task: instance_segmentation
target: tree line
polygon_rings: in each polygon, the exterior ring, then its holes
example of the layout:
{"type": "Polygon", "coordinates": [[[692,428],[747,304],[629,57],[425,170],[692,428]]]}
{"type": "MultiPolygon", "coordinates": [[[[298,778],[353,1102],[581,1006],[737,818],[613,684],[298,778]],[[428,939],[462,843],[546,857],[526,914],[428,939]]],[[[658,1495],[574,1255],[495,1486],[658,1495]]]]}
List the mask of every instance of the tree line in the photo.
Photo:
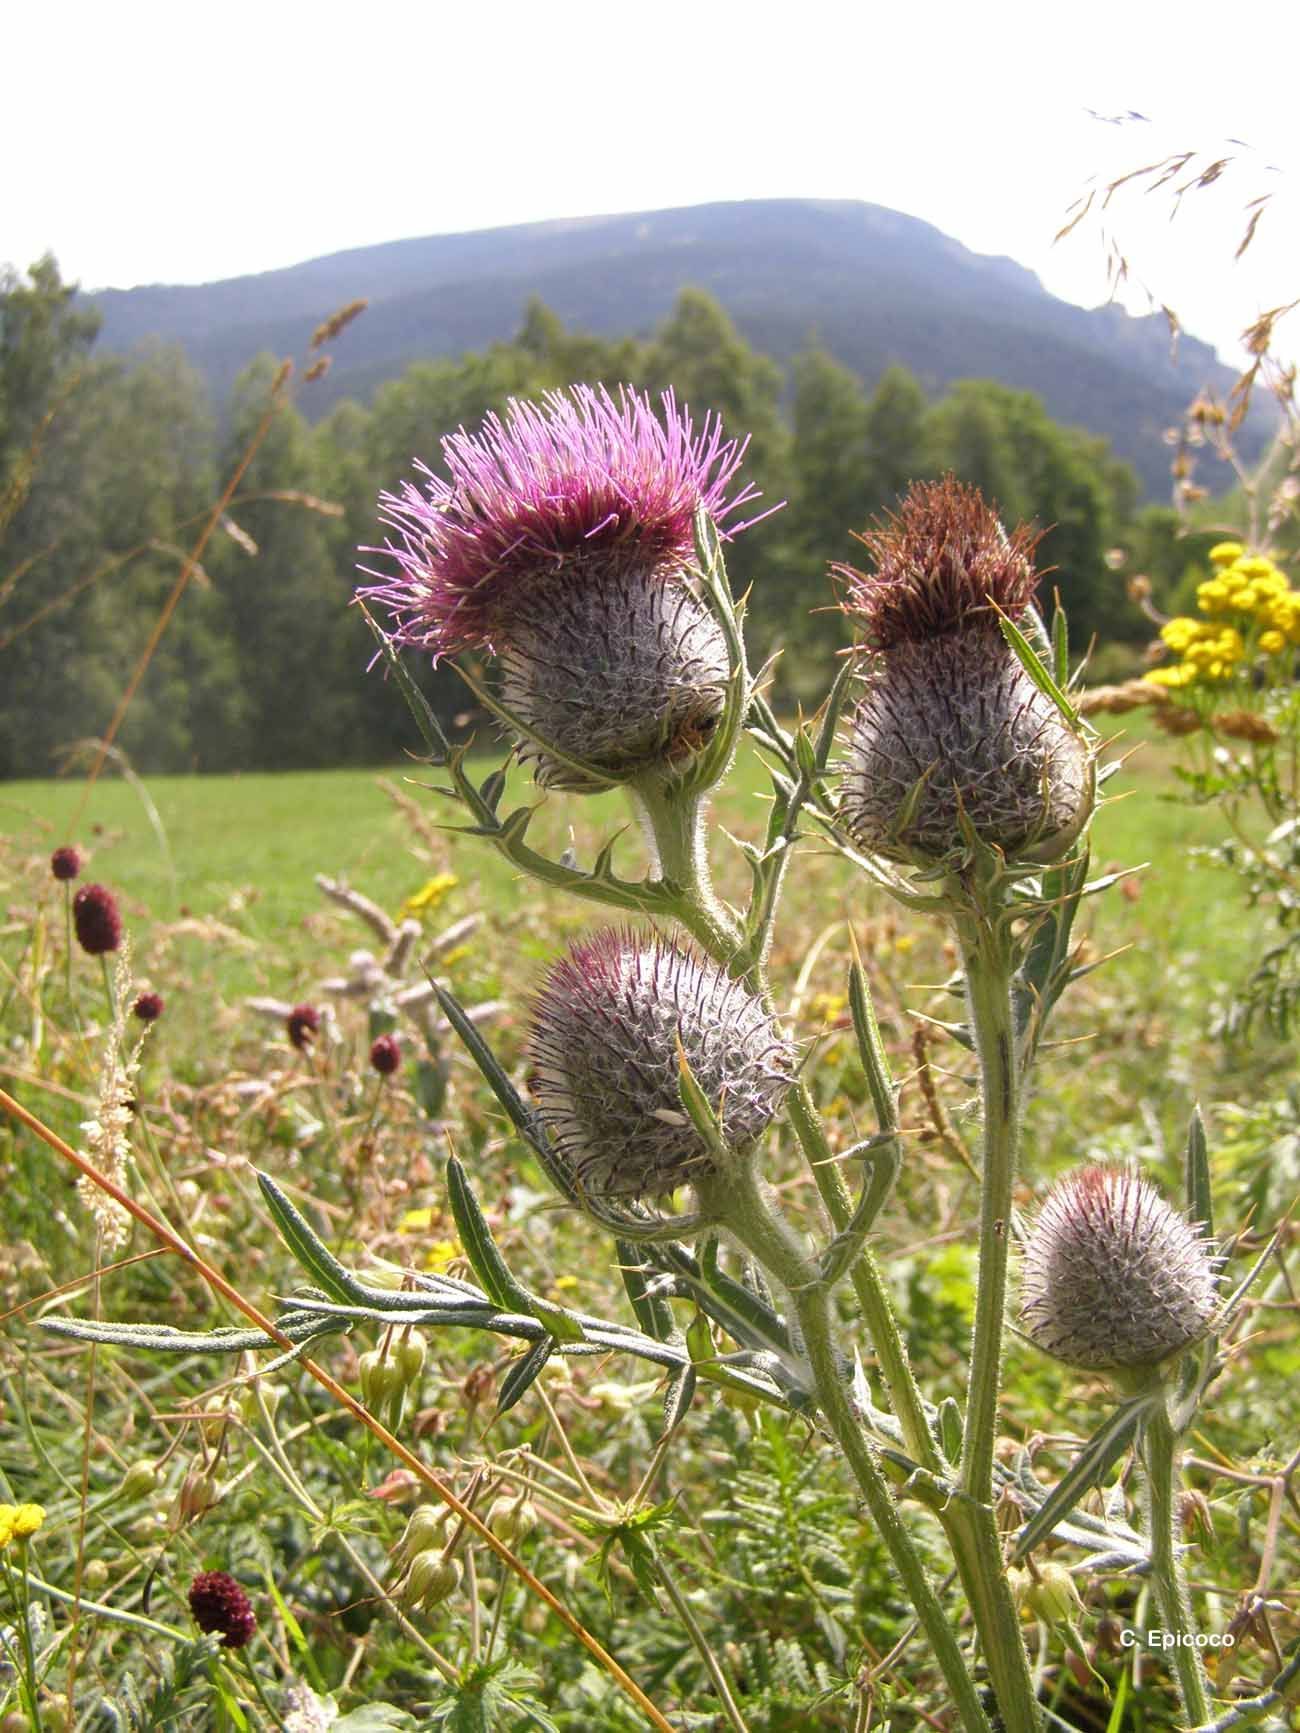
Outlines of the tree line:
{"type": "MultiPolygon", "coordinates": [[[[760,648],[782,646],[778,698],[812,698],[827,682],[830,655],[845,640],[827,564],[863,552],[850,534],[892,507],[910,480],[951,470],[983,490],[1009,521],[1034,520],[1045,530],[1040,556],[1069,611],[1073,639],[1143,640],[1147,625],[1127,601],[1112,549],[1128,546],[1160,587],[1174,589],[1194,555],[1167,510],[1141,504],[1136,476],[1099,438],[1053,423],[1036,396],[983,380],[962,381],[931,402],[908,371],[894,366],[868,388],[813,341],[786,372],[746,343],[716,300],[691,288],[652,335],[609,340],[567,330],[541,302],[531,303],[515,340],[457,358],[420,362],[378,389],[370,405],[344,400],[318,421],[309,420],[311,381],[274,418],[155,653],[119,737],[129,760],[144,771],[300,768],[386,761],[411,740],[399,698],[365,671],[373,646],[359,611],[347,605],[357,578],[358,547],[380,540],[376,497],[437,457],[440,436],[520,397],[587,379],[676,392],[698,417],[715,410],[729,433],[751,436],[745,472],[782,511],[736,543],[731,565],[738,587],[752,586],[752,621],[760,648]]],[[[253,358],[220,416],[182,352],[160,346],[125,357],[95,353],[98,320],[47,257],[25,274],[0,275],[0,777],[49,775],[70,743],[102,734],[203,520],[264,414],[280,358],[253,358]]],[[[432,700],[449,719],[465,709],[466,691],[446,668],[423,676],[432,700]]]]}

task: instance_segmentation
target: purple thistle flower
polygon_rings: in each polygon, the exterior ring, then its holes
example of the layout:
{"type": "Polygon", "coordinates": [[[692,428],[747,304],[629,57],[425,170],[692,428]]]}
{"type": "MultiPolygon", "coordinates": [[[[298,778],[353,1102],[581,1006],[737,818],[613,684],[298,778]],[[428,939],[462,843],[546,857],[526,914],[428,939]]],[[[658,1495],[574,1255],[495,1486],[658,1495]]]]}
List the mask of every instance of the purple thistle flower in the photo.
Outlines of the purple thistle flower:
{"type": "Polygon", "coordinates": [[[792,1082],[794,1058],[774,1019],[750,989],[711,961],[658,937],[605,928],[554,963],[534,1003],[529,1047],[530,1085],[540,1114],[580,1189],[598,1199],[655,1198],[715,1172],[715,1157],[682,1108],[678,1042],[701,1089],[717,1114],[728,1146],[745,1154],[769,1124],[792,1082]]]}
{"type": "Polygon", "coordinates": [[[375,1072],[382,1077],[388,1077],[397,1071],[401,1063],[401,1046],[398,1037],[392,1032],[381,1034],[375,1038],[370,1049],[370,1063],[375,1072]]]}
{"type": "MultiPolygon", "coordinates": [[[[646,394],[578,385],[546,394],[540,404],[512,401],[503,418],[490,414],[477,435],[461,430],[441,442],[449,482],[419,464],[425,483],[380,496],[381,518],[395,534],[381,550],[399,569],[357,593],[391,613],[394,642],[430,650],[435,660],[470,649],[489,650],[503,659],[503,699],[529,729],[570,757],[596,765],[603,778],[624,782],[670,766],[700,748],[723,709],[729,666],[722,631],[684,575],[694,553],[694,515],[702,505],[725,537],[749,526],[725,521],[757,496],[751,485],[729,494],[748,443],[724,439],[720,421],[707,416],[699,432],[667,391],[661,421],[646,394]]],[[[582,789],[601,785],[534,744],[525,748],[543,783],[582,789]]]]}
{"type": "Polygon", "coordinates": [[[81,886],[74,896],[72,906],[73,921],[77,939],[83,951],[92,956],[107,954],[118,950],[122,937],[122,922],[116,899],[106,887],[98,884],[81,886]]]}
{"type": "Polygon", "coordinates": [[[1021,1291],[1021,1318],[1027,1333],[1039,1347],[1071,1365],[1092,1371],[1151,1367],[1189,1347],[1207,1333],[1218,1308],[1216,1260],[1203,1233],[1174,1210],[1147,1181],[1123,1168],[1094,1165],[1079,1169],[1058,1182],[1042,1205],[1024,1250],[1021,1291]]]}
{"type": "Polygon", "coordinates": [[[256,1618],[248,1595],[239,1583],[226,1572],[212,1571],[197,1574],[192,1581],[188,1597],[191,1612],[200,1630],[206,1633],[220,1633],[223,1647],[232,1649],[244,1647],[256,1632],[256,1618]]]}
{"type": "Polygon", "coordinates": [[[162,1015],[164,1008],[164,999],[159,993],[145,990],[138,995],[132,1007],[133,1014],[139,1021],[150,1024],[158,1020],[162,1015]]]}
{"type": "Polygon", "coordinates": [[[82,864],[80,852],[75,846],[66,845],[55,849],[52,854],[50,863],[52,875],[56,880],[64,882],[74,880],[79,876],[82,864]]]}
{"type": "Polygon", "coordinates": [[[304,1002],[292,1008],[286,1020],[286,1030],[291,1044],[300,1051],[307,1051],[320,1028],[321,1014],[317,1008],[304,1002]]]}

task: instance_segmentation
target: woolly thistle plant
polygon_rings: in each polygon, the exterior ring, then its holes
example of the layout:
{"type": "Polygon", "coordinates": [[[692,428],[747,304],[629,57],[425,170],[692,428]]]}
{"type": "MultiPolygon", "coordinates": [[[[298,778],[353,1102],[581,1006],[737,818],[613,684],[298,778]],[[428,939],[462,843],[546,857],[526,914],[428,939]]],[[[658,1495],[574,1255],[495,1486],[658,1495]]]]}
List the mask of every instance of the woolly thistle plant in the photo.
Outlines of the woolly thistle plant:
{"type": "Polygon", "coordinates": [[[728,492],[740,466],[745,444],[724,439],[720,422],[707,416],[699,432],[667,391],[659,419],[647,395],[580,386],[547,394],[540,405],[512,401],[504,417],[489,416],[477,436],[463,431],[442,440],[447,482],[420,465],[424,484],[381,496],[384,520],[396,536],[382,550],[398,569],[358,593],[392,614],[394,641],[431,652],[435,660],[469,650],[491,651],[500,661],[499,712],[518,733],[520,750],[543,785],[579,791],[671,775],[698,754],[720,721],[731,670],[726,637],[690,578],[695,515],[702,507],[719,527],[757,496],[749,485],[728,492]]]}
{"type": "Polygon", "coordinates": [[[1038,579],[1032,560],[1037,537],[1023,524],[1009,536],[976,490],[949,478],[913,486],[894,517],[859,537],[874,560],[870,573],[844,564],[835,568],[848,587],[844,609],[861,630],[859,659],[866,688],[850,723],[841,799],[844,823],[863,847],[903,863],[930,866],[960,852],[967,830],[1008,857],[1053,862],[1068,852],[1093,808],[1091,756],[1085,738],[1034,680],[1002,631],[1002,620],[1027,625],[1038,579]]]}
{"type": "Polygon", "coordinates": [[[1148,1181],[1122,1167],[1091,1166],[1080,1169],[1062,1178],[1045,1199],[1024,1249],[1020,1311],[1025,1330],[1039,1347],[1080,1370],[1146,1372],[1186,1350],[1206,1335],[1219,1307],[1215,1259],[1203,1234],[1174,1210],[1148,1181]]]}
{"type": "Polygon", "coordinates": [[[600,1199],[652,1200],[718,1172],[718,1156],[683,1109],[680,1079],[685,1064],[717,1117],[724,1146],[743,1160],[773,1119],[793,1079],[793,1056],[772,1015],[749,988],[714,963],[660,938],[608,929],[577,945],[553,965],[534,1004],[530,1042],[530,1087],[559,1154],[580,1191],[600,1199]]]}

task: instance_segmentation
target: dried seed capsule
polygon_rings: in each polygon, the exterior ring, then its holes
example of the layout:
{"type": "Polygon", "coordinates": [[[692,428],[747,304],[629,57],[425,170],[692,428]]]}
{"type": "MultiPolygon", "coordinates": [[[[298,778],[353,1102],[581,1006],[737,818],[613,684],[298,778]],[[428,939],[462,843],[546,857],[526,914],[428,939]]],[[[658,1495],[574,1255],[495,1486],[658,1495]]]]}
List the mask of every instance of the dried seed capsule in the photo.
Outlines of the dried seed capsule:
{"type": "Polygon", "coordinates": [[[1055,1186],[1041,1208],[1023,1254],[1020,1315],[1026,1332],[1040,1347],[1069,1364],[1087,1370],[1149,1369],[1190,1346],[1207,1334],[1218,1307],[1216,1263],[1205,1237],[1165,1202],[1151,1184],[1120,1167],[1087,1166],[1070,1174],[1055,1186]]]}

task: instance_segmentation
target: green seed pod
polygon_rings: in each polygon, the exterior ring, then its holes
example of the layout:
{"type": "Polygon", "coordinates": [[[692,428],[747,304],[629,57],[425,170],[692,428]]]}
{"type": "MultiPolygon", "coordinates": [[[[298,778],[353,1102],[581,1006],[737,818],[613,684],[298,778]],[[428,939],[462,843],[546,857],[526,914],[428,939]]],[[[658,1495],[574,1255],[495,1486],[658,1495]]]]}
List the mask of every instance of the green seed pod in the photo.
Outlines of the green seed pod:
{"type": "Polygon", "coordinates": [[[82,1581],[85,1588],[93,1594],[98,1592],[107,1584],[110,1574],[108,1564],[101,1558],[95,1557],[86,1561],[82,1575],[82,1581]]]}
{"type": "Polygon", "coordinates": [[[365,1405],[373,1411],[379,1409],[393,1393],[402,1387],[402,1375],[400,1367],[394,1358],[380,1350],[370,1350],[360,1356],[358,1364],[360,1388],[365,1405]]]}
{"type": "Polygon", "coordinates": [[[125,1472],[119,1487],[119,1496],[130,1501],[145,1497],[154,1491],[159,1482],[159,1472],[155,1460],[141,1459],[132,1463],[125,1472]]]}
{"type": "Polygon", "coordinates": [[[1051,1560],[1037,1566],[1037,1579],[1032,1578],[1024,1592],[1024,1603],[1034,1615],[1049,1624],[1070,1624],[1082,1610],[1083,1602],[1073,1578],[1066,1567],[1051,1560]]]}
{"type": "Polygon", "coordinates": [[[412,1560],[402,1590],[402,1596],[407,1605],[418,1605],[429,1611],[453,1594],[461,1581],[461,1566],[457,1560],[445,1558],[440,1551],[430,1550],[417,1554],[412,1560]]]}
{"type": "Polygon", "coordinates": [[[1043,1204],[1023,1253],[1020,1312],[1025,1330],[1039,1347],[1069,1364],[1085,1370],[1150,1370],[1206,1336],[1218,1309],[1217,1272],[1211,1248],[1198,1229],[1173,1210],[1147,1181],[1120,1167],[1089,1166],[1072,1173],[1056,1185],[1043,1204]]]}
{"type": "Polygon", "coordinates": [[[395,1358],[403,1386],[408,1388],[418,1383],[422,1375],[427,1353],[425,1339],[417,1333],[413,1332],[398,1341],[395,1351],[395,1358]]]}
{"type": "Polygon", "coordinates": [[[394,1555],[402,1562],[407,1562],[419,1553],[433,1549],[441,1549],[446,1540],[450,1514],[445,1507],[426,1504],[419,1506],[412,1512],[394,1555]]]}
{"type": "Polygon", "coordinates": [[[487,1522],[493,1533],[505,1544],[512,1545],[526,1538],[536,1526],[537,1516],[533,1501],[527,1496],[521,1497],[502,1496],[495,1500],[489,1510],[487,1522]]]}

